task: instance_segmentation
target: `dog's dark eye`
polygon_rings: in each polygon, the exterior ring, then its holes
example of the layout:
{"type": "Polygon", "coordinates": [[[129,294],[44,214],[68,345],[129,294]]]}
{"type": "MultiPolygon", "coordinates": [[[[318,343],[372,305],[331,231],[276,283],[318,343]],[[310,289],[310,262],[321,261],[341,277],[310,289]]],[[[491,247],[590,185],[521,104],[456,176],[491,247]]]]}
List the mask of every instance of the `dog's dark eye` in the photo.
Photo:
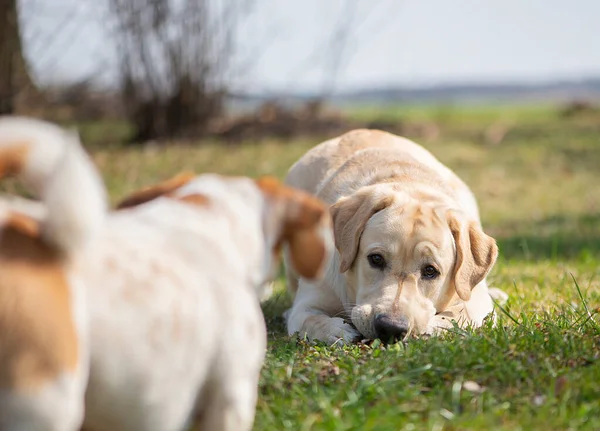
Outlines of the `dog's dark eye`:
{"type": "Polygon", "coordinates": [[[382,269],[384,268],[386,264],[385,260],[381,254],[374,253],[367,256],[368,260],[371,267],[378,269],[382,269]]]}
{"type": "Polygon", "coordinates": [[[439,271],[433,266],[431,265],[427,265],[422,268],[421,273],[422,278],[430,280],[434,279],[439,275],[439,271]]]}

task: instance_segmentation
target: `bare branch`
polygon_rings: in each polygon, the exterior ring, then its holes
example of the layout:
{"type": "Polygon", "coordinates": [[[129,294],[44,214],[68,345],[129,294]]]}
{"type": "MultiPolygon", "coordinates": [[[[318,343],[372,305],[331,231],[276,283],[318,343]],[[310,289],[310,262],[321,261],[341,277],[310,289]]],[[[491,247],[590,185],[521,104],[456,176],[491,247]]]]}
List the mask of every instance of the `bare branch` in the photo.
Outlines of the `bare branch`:
{"type": "Polygon", "coordinates": [[[188,133],[190,128],[204,128],[209,120],[220,112],[225,85],[223,78],[230,66],[234,51],[238,23],[249,0],[230,0],[221,10],[210,0],[108,0],[112,17],[115,22],[114,31],[120,63],[124,97],[139,130],[139,140],[188,133]]]}

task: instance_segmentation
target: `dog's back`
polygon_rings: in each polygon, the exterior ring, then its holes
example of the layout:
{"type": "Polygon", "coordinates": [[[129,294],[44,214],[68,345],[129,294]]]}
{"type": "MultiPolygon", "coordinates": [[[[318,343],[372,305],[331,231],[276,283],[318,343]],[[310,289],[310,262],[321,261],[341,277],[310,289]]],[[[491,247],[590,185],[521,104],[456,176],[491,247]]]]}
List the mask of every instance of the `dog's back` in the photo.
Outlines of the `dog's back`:
{"type": "Polygon", "coordinates": [[[322,183],[343,165],[362,151],[370,149],[393,149],[404,152],[411,157],[426,165],[433,165],[437,168],[444,167],[431,153],[421,146],[407,139],[377,130],[357,129],[321,143],[310,150],[297,161],[290,169],[285,182],[294,187],[316,194],[322,183]]]}
{"type": "Polygon", "coordinates": [[[287,242],[296,250],[296,262],[306,276],[316,276],[324,264],[326,247],[321,236],[322,224],[327,222],[324,206],[313,199],[267,181],[262,183],[245,178],[226,178],[210,174],[183,181],[173,180],[146,188],[128,197],[108,219],[103,237],[99,239],[91,264],[84,273],[89,285],[92,351],[90,381],[86,396],[86,427],[96,430],[180,430],[187,421],[193,421],[200,429],[241,431],[250,429],[253,421],[259,374],[265,352],[266,334],[256,288],[267,280],[277,249],[287,242]]]}
{"type": "Polygon", "coordinates": [[[190,419],[190,412],[206,410],[208,414],[227,410],[227,401],[239,391],[252,398],[264,353],[266,338],[258,301],[249,280],[246,253],[254,254],[262,252],[249,242],[244,251],[231,235],[231,222],[224,213],[219,217],[193,203],[179,202],[174,199],[163,199],[112,214],[93,254],[94,264],[85,269],[90,306],[92,354],[90,377],[86,398],[86,427],[96,430],[179,430],[190,419]]]}

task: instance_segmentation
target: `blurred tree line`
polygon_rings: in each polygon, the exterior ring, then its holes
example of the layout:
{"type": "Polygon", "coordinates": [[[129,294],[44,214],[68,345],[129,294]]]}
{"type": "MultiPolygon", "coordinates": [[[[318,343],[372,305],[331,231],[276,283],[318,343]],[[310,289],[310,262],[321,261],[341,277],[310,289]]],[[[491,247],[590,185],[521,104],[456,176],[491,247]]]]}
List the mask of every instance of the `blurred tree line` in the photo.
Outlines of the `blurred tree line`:
{"type": "MultiPolygon", "coordinates": [[[[107,4],[107,23],[114,39],[118,61],[118,89],[124,114],[135,130],[133,141],[140,142],[167,137],[178,137],[201,134],[211,120],[221,114],[226,90],[224,79],[234,50],[235,33],[240,19],[251,5],[251,0],[229,0],[217,7],[215,2],[208,0],[105,0],[107,4]]],[[[24,106],[35,97],[35,104],[42,104],[43,90],[37,89],[30,75],[23,50],[23,37],[18,0],[0,0],[0,114],[20,113],[28,109],[24,106]]],[[[74,85],[70,92],[85,90],[85,85],[74,85]]],[[[62,96],[72,99],[76,94],[62,96]]]]}
{"type": "MultiPolygon", "coordinates": [[[[109,38],[105,41],[116,57],[117,81],[111,90],[93,91],[92,78],[56,87],[36,84],[29,70],[25,53],[24,30],[39,6],[53,5],[54,0],[0,0],[0,115],[13,113],[39,116],[62,122],[82,122],[105,118],[124,119],[133,131],[129,139],[133,144],[158,140],[215,136],[230,140],[244,140],[264,136],[287,137],[313,133],[337,133],[353,127],[366,127],[370,125],[349,123],[336,112],[324,109],[324,100],[333,93],[338,76],[354,50],[355,40],[351,44],[352,32],[360,18],[356,8],[357,0],[347,0],[331,29],[331,33],[316,50],[310,61],[324,61],[325,77],[320,96],[294,108],[268,99],[250,114],[231,118],[224,115],[229,97],[228,85],[238,48],[240,26],[255,6],[256,0],[100,0],[80,0],[76,7],[84,6],[95,12],[101,4],[102,16],[98,16],[109,38]]],[[[65,42],[61,43],[49,49],[47,41],[42,40],[42,53],[54,61],[60,61],[65,42]]],[[[256,51],[245,49],[246,64],[242,66],[246,72],[269,41],[256,41],[256,51]]],[[[56,40],[69,22],[78,19],[68,14],[47,37],[56,40]]],[[[36,63],[39,67],[40,58],[34,52],[36,63]]]]}

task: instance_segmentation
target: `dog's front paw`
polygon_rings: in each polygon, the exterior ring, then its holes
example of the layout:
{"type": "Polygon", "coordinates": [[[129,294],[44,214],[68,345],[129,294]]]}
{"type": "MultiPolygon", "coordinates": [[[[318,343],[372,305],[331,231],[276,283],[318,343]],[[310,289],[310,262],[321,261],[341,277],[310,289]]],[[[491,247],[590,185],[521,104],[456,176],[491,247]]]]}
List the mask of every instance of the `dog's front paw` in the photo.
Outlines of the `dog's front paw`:
{"type": "Polygon", "coordinates": [[[336,317],[331,317],[324,315],[312,315],[305,319],[300,330],[298,331],[300,336],[305,336],[312,341],[319,340],[331,344],[346,344],[361,340],[361,334],[351,325],[346,323],[342,318],[336,317]]]}
{"type": "Polygon", "coordinates": [[[436,314],[429,321],[426,329],[423,335],[436,336],[441,334],[454,327],[454,319],[449,315],[436,314]]]}
{"type": "Polygon", "coordinates": [[[331,344],[347,344],[355,342],[360,340],[363,336],[352,325],[348,324],[341,318],[336,317],[334,318],[330,318],[330,326],[328,329],[328,333],[326,337],[326,341],[331,344]]]}

